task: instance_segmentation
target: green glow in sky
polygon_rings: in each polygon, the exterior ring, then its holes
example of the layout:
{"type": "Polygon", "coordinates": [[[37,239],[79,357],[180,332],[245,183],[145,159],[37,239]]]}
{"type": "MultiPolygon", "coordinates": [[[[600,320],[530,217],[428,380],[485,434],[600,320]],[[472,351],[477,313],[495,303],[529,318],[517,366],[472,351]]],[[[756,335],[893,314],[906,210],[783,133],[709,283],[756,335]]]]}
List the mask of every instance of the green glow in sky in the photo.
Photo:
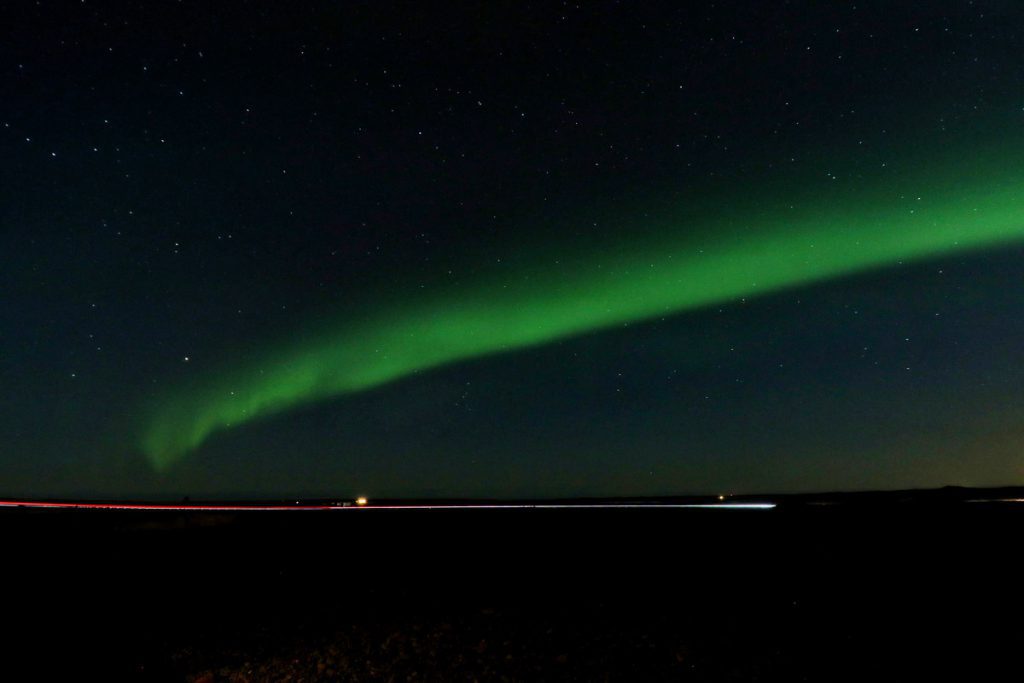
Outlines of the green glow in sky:
{"type": "Polygon", "coordinates": [[[674,225],[671,215],[659,218],[660,229],[578,258],[570,263],[538,259],[529,272],[503,273],[376,310],[361,320],[344,320],[318,337],[266,350],[259,361],[207,379],[200,388],[183,389],[161,398],[143,426],[140,447],[157,470],[170,466],[219,431],[320,400],[369,389],[424,370],[467,359],[525,348],[572,336],[818,282],[871,269],[1024,239],[1024,178],[988,168],[989,174],[964,171],[963,181],[949,181],[955,174],[933,170],[895,185],[890,182],[860,189],[801,193],[806,199],[729,212],[729,219],[710,211],[703,221],[689,216],[674,225]]]}

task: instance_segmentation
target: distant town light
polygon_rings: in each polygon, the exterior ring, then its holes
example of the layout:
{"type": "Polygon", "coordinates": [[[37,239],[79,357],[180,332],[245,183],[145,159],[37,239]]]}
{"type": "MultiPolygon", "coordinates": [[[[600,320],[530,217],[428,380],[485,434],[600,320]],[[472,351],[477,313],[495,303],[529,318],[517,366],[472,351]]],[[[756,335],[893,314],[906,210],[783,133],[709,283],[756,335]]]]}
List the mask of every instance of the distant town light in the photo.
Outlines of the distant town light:
{"type": "Polygon", "coordinates": [[[361,506],[365,506],[368,502],[366,497],[360,497],[355,500],[357,505],[361,506]]]}
{"type": "Polygon", "coordinates": [[[723,501],[725,500],[725,496],[723,495],[719,495],[718,498],[718,500],[723,501]]]}

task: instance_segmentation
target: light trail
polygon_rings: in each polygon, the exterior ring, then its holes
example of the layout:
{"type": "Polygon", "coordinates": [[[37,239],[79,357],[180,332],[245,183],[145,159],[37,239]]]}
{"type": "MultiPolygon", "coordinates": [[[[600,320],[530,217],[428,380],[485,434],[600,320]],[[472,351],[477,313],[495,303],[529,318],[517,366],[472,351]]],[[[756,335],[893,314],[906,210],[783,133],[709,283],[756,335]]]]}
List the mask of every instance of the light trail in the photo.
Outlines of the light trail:
{"type": "Polygon", "coordinates": [[[245,511],[381,510],[464,510],[499,509],[721,509],[762,510],[776,508],[775,503],[708,503],[674,504],[613,503],[603,504],[542,503],[498,504],[431,504],[361,505],[351,502],[332,504],[260,505],[199,505],[147,503],[110,503],[43,501],[0,500],[0,508],[92,509],[115,510],[145,510],[230,512],[245,511]]]}

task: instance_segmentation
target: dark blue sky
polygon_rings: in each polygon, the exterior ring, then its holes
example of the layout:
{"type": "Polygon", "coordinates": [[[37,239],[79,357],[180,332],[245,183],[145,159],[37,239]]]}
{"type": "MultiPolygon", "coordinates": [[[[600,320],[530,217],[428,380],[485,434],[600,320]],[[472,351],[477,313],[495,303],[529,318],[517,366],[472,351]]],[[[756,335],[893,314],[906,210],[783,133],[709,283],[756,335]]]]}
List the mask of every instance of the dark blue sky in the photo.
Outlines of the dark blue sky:
{"type": "MultiPolygon", "coordinates": [[[[615,217],[649,203],[653,214],[709,188],[696,216],[772,200],[776,186],[814,186],[835,174],[868,183],[881,164],[906,167],[951,149],[964,156],[964,182],[978,184],[973,149],[1020,149],[1024,109],[1024,9],[1012,2],[700,3],[455,3],[446,8],[389,3],[13,2],[0,9],[0,358],[0,494],[105,497],[284,497],[329,495],[550,496],[816,490],[1022,483],[1024,251],[1014,244],[856,274],[828,282],[431,370],[369,391],[316,402],[220,433],[167,471],[155,472],[138,448],[138,432],[155,400],[328,321],[356,321],[385,301],[475,283],[501,264],[628,243],[660,228],[615,217]]],[[[988,171],[993,186],[1020,179],[1011,163],[988,171]]]]}

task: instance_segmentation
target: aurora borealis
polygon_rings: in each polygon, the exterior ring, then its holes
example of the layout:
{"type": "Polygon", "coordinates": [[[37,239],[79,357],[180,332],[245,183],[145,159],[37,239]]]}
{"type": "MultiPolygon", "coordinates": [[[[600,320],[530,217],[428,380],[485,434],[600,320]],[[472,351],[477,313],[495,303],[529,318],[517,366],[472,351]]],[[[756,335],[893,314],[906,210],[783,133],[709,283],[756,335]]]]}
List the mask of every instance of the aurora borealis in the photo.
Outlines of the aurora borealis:
{"type": "Polygon", "coordinates": [[[575,8],[456,4],[445,10],[317,3],[300,13],[260,2],[257,8],[74,6],[53,14],[31,4],[0,10],[4,36],[0,127],[0,247],[5,255],[0,346],[0,479],[11,494],[116,497],[388,495],[495,496],[658,495],[686,492],[809,490],[1024,483],[1020,465],[1024,331],[1024,9],[994,1],[971,5],[868,2],[846,7],[799,1],[782,7],[745,3],[575,8]]]}
{"type": "MultiPolygon", "coordinates": [[[[465,291],[379,312],[368,320],[341,323],[335,331],[298,348],[272,354],[197,393],[176,397],[160,409],[146,432],[141,445],[156,467],[165,467],[202,443],[211,433],[305,403],[372,387],[450,362],[541,344],[565,337],[813,283],[869,269],[1024,239],[1024,168],[1020,177],[1001,175],[999,185],[966,186],[945,194],[924,179],[910,184],[917,192],[887,202],[864,196],[830,197],[817,205],[793,205],[791,209],[737,217],[735,235],[727,242],[671,239],[671,228],[659,243],[648,245],[624,244],[609,253],[595,254],[580,263],[540,271],[532,278],[514,274],[500,283],[486,281],[465,291]]],[[[716,226],[711,235],[729,234],[729,226],[716,226]]]]}

